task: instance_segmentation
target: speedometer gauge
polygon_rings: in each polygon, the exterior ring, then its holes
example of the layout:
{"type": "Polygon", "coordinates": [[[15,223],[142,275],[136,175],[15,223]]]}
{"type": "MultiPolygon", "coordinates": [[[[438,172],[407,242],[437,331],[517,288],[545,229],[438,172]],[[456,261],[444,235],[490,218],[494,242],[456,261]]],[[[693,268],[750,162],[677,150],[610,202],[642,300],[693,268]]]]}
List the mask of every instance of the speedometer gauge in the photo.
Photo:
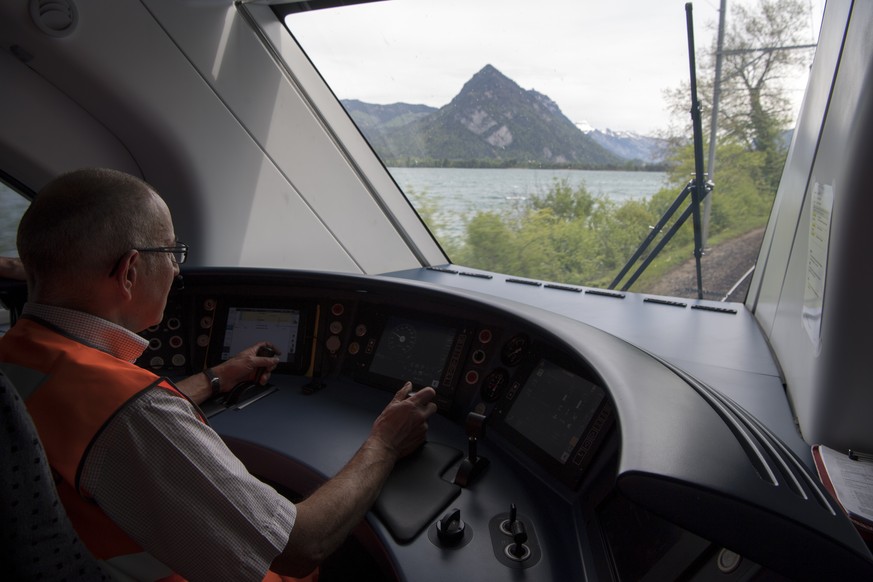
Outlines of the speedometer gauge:
{"type": "Polygon", "coordinates": [[[529,338],[524,334],[519,334],[509,339],[503,347],[501,354],[501,359],[504,364],[511,367],[518,365],[524,357],[529,346],[529,338]]]}
{"type": "Polygon", "coordinates": [[[389,348],[392,352],[407,353],[414,348],[416,340],[416,330],[414,326],[408,323],[401,323],[386,331],[385,339],[388,343],[389,348]]]}

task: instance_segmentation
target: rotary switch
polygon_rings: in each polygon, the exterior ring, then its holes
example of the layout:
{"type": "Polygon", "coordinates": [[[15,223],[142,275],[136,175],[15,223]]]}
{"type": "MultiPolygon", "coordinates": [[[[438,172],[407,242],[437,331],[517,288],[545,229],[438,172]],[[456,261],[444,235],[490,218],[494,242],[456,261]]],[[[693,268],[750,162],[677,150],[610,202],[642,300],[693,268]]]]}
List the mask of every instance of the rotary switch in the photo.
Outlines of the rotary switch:
{"type": "Polygon", "coordinates": [[[465,531],[466,525],[462,519],[460,509],[454,508],[437,521],[436,525],[437,537],[441,543],[447,546],[451,546],[456,545],[463,540],[465,531]]]}

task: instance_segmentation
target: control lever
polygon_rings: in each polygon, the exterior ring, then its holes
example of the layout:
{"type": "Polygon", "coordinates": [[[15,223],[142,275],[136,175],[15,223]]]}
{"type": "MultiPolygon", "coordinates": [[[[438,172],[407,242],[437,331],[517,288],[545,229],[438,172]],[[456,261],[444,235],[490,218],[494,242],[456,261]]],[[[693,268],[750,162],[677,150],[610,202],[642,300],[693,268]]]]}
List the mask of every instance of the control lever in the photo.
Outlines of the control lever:
{"type": "MultiPolygon", "coordinates": [[[[268,345],[263,345],[258,348],[255,356],[262,357],[274,357],[277,352],[272,346],[268,345]]],[[[254,382],[257,386],[261,384],[261,378],[265,370],[263,367],[257,369],[254,382]]]]}
{"type": "Polygon", "coordinates": [[[478,454],[478,439],[484,437],[486,416],[471,411],[467,416],[465,426],[466,432],[468,439],[468,455],[461,463],[454,478],[453,483],[465,488],[472,483],[484,470],[488,465],[489,461],[478,454]]]}
{"type": "Polygon", "coordinates": [[[525,543],[529,539],[523,522],[515,520],[512,524],[511,528],[513,543],[506,548],[506,553],[509,558],[519,561],[523,561],[531,555],[531,550],[525,543]]]}
{"type": "MultiPolygon", "coordinates": [[[[262,390],[261,382],[261,378],[266,368],[261,367],[256,370],[254,381],[243,381],[234,386],[232,390],[228,392],[224,402],[227,407],[234,406],[262,390]]],[[[260,357],[271,357],[275,356],[277,352],[272,346],[266,345],[261,345],[255,354],[260,357]]]]}
{"type": "Polygon", "coordinates": [[[494,553],[500,563],[510,568],[519,569],[525,569],[533,567],[540,561],[542,554],[537,538],[536,530],[529,517],[526,517],[518,511],[515,503],[510,503],[509,514],[503,513],[494,516],[489,523],[489,529],[494,553]]]}
{"type": "Polygon", "coordinates": [[[512,529],[517,520],[517,507],[515,503],[510,503],[510,509],[508,518],[504,520],[500,523],[500,529],[504,534],[512,536],[512,529]]]}

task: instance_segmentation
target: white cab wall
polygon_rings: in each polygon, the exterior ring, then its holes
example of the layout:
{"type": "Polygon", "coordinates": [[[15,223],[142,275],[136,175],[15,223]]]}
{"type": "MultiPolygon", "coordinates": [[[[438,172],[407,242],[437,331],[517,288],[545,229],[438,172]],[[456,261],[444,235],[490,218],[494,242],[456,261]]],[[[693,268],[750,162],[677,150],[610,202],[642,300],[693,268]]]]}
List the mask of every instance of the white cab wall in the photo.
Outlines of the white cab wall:
{"type": "Polygon", "coordinates": [[[782,367],[788,393],[805,441],[838,447],[873,451],[873,386],[870,381],[870,365],[873,360],[873,304],[869,295],[873,285],[870,220],[873,215],[871,148],[873,137],[873,48],[869,34],[873,27],[873,3],[829,0],[800,124],[796,132],[747,304],[754,310],[782,367]],[[819,323],[803,317],[816,311],[817,305],[811,298],[810,258],[818,261],[811,232],[816,191],[833,193],[826,259],[827,268],[819,323]],[[838,63],[839,69],[832,83],[833,66],[838,63]],[[848,30],[845,22],[851,13],[848,30]]]}
{"type": "MultiPolygon", "coordinates": [[[[351,163],[318,112],[308,101],[247,19],[231,1],[125,0],[76,0],[80,25],[67,38],[51,38],[32,24],[25,0],[17,0],[0,5],[0,43],[7,52],[15,44],[34,56],[26,64],[13,58],[8,67],[45,80],[39,92],[4,75],[0,103],[4,115],[17,115],[19,124],[29,128],[23,142],[4,128],[0,137],[0,168],[35,189],[59,172],[86,165],[107,165],[138,173],[161,191],[173,210],[178,236],[192,245],[192,264],[267,266],[373,273],[403,269],[446,260],[432,239],[373,158],[369,169],[351,163]],[[69,101],[81,110],[60,120],[18,107],[19,101],[69,101]],[[373,183],[392,197],[393,213],[374,192],[373,183]],[[68,146],[52,157],[52,143],[60,139],[68,146]]],[[[280,39],[284,54],[297,50],[266,7],[255,7],[280,39]]]]}

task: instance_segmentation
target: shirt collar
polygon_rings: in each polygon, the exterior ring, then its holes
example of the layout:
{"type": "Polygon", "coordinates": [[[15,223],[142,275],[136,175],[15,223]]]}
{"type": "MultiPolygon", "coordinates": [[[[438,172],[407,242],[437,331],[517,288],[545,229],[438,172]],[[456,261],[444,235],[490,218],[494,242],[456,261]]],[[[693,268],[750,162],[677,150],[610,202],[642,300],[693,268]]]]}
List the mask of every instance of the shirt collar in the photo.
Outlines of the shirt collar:
{"type": "Polygon", "coordinates": [[[132,362],[141,356],[148,345],[148,341],[136,334],[120,326],[102,318],[80,311],[54,306],[27,302],[24,307],[22,314],[40,318],[58,327],[66,333],[82,341],[120,359],[132,362]]]}

